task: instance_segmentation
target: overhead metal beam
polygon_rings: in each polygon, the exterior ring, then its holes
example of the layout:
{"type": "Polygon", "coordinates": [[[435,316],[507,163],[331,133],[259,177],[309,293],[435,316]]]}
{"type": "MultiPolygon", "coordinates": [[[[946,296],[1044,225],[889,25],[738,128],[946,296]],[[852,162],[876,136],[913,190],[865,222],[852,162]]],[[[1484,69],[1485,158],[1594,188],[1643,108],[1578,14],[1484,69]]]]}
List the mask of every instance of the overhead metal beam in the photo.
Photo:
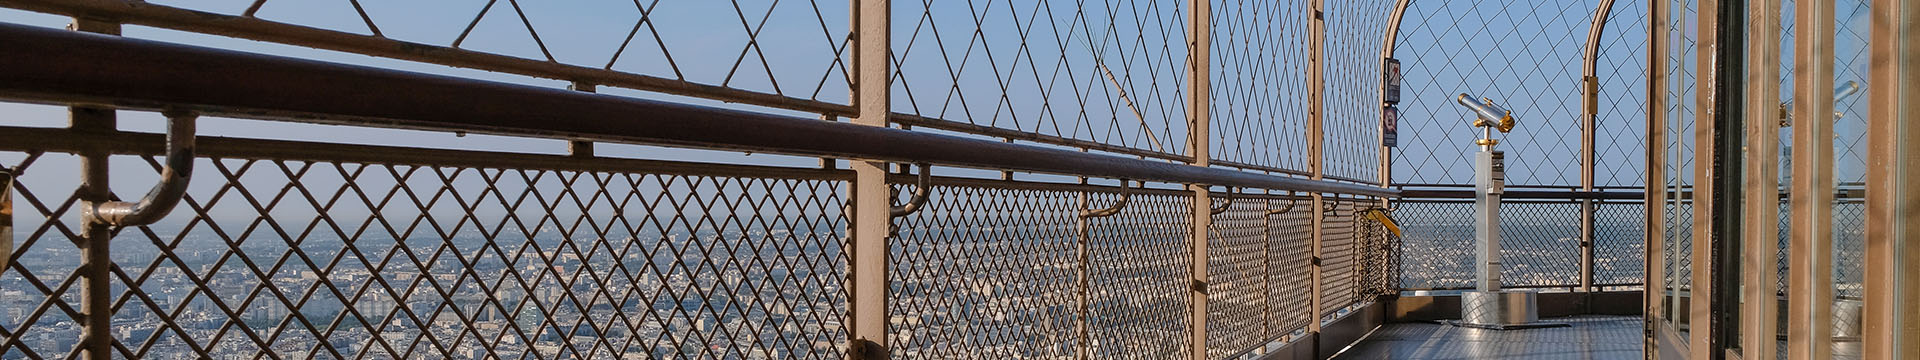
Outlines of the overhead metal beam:
{"type": "Polygon", "coordinates": [[[1398,191],[1369,185],[1330,182],[1193,166],[978,139],[751,112],[288,58],[0,23],[0,52],[31,56],[0,56],[0,99],[61,104],[102,104],[141,109],[180,108],[215,115],[316,123],[481,133],[849,158],[1154,181],[1394,197],[1398,191]]]}

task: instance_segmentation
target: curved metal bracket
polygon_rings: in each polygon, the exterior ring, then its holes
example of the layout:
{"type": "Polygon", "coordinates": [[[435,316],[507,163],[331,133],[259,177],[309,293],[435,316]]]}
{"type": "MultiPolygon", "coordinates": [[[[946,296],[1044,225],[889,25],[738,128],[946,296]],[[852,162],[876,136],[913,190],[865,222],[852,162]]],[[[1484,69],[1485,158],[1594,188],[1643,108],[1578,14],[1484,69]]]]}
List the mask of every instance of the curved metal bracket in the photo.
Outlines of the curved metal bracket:
{"type": "Polygon", "coordinates": [[[1297,198],[1297,193],[1290,191],[1288,201],[1285,207],[1278,209],[1268,210],[1264,215],[1270,216],[1283,214],[1292,210],[1299,200],[1297,198]]]}
{"type": "Polygon", "coordinates": [[[13,216],[11,200],[12,185],[15,175],[11,169],[0,166],[0,269],[6,269],[13,252],[13,216]]]}
{"type": "Polygon", "coordinates": [[[1235,187],[1227,187],[1226,195],[1224,197],[1226,201],[1216,207],[1210,207],[1209,211],[1210,215],[1218,215],[1228,210],[1235,200],[1234,194],[1235,192],[1235,187]]]}
{"type": "Polygon", "coordinates": [[[1108,208],[1091,210],[1085,209],[1086,203],[1082,203],[1082,210],[1079,216],[1083,218],[1092,218],[1112,216],[1122,211],[1128,204],[1130,196],[1130,187],[1127,185],[1128,181],[1123,179],[1121,183],[1120,191],[1118,193],[1120,197],[1112,206],[1108,208]]]}
{"type": "Polygon", "coordinates": [[[135,226],[152,224],[168,214],[183,198],[191,178],[195,151],[195,123],[199,114],[182,110],[169,110],[162,113],[168,118],[166,158],[159,182],[138,202],[111,201],[97,205],[85,214],[94,220],[115,226],[135,226]]]}
{"type": "Polygon", "coordinates": [[[919,168],[916,187],[913,193],[907,204],[890,207],[890,213],[892,217],[900,217],[912,214],[923,208],[930,196],[931,190],[931,165],[927,163],[919,163],[915,165],[919,168]]]}
{"type": "Polygon", "coordinates": [[[1340,216],[1338,212],[1339,208],[1338,199],[1339,198],[1335,197],[1327,201],[1322,202],[1322,208],[1320,209],[1323,217],[1338,217],[1340,216]]]}
{"type": "Polygon", "coordinates": [[[1610,17],[1614,0],[1603,0],[1596,6],[1584,49],[1582,62],[1583,102],[1582,114],[1586,116],[1593,116],[1597,114],[1597,92],[1598,86],[1597,65],[1600,43],[1607,23],[1610,17]]]}

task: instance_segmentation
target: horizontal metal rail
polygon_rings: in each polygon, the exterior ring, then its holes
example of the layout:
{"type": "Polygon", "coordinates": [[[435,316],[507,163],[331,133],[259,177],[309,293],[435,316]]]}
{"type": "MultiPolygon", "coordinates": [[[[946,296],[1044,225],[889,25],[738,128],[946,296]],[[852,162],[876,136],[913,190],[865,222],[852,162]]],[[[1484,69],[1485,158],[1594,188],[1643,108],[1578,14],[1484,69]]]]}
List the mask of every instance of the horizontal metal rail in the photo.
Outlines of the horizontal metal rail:
{"type": "MultiPolygon", "coordinates": [[[[118,0],[0,0],[0,7],[12,8],[91,19],[104,19],[132,24],[396,59],[535,77],[618,87],[832,116],[853,116],[856,110],[850,105],[642,74],[428,44],[278,22],[255,17],[220,14],[140,1],[118,0]]],[[[1190,155],[1134,148],[1060,136],[980,125],[955,120],[892,112],[887,118],[893,123],[1094,150],[1158,159],[1188,162],[1193,159],[1190,155]]]]}
{"type": "Polygon", "coordinates": [[[17,25],[0,25],[0,52],[36,55],[0,57],[0,99],[63,104],[105,104],[133,108],[186,108],[211,114],[307,122],[633,143],[835,157],[1153,181],[1396,197],[1399,190],[1364,185],[1303,179],[1128,158],[954,136],[862,126],[804,118],[587,93],[240,52],[17,25]]]}
{"type": "MultiPolygon", "coordinates": [[[[852,171],[833,169],[760,166],[601,157],[584,158],[575,156],[393,146],[202,136],[196,138],[196,156],[209,158],[317,162],[336,162],[445,167],[522,169],[527,170],[612,172],[636,172],[677,175],[812,180],[852,180],[852,171]]],[[[131,132],[95,132],[56,128],[0,127],[0,151],[74,153],[96,150],[118,155],[159,156],[165,153],[163,135],[131,132]]],[[[903,177],[903,183],[912,181],[911,177],[903,177]]]]}
{"type": "MultiPolygon", "coordinates": [[[[1590,199],[1605,200],[1644,200],[1644,193],[1639,191],[1590,191],[1568,190],[1545,191],[1537,190],[1510,190],[1503,193],[1502,198],[1509,199],[1531,199],[1576,200],[1590,199]]],[[[1475,192],[1471,190],[1462,190],[1406,189],[1401,192],[1403,198],[1475,199],[1475,192]]]]}

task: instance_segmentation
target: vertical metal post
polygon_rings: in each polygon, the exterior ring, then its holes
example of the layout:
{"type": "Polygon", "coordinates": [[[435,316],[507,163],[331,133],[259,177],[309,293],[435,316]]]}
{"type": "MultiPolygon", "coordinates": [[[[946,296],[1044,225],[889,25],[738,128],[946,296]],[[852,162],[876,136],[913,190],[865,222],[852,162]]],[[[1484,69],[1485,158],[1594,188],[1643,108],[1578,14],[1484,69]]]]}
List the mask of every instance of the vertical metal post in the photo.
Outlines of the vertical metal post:
{"type": "Polygon", "coordinates": [[[1284,330],[1275,327],[1275,314],[1273,310],[1274,304],[1277,300],[1273,296],[1273,283],[1272,279],[1274,272],[1272,265],[1273,257],[1273,240],[1272,225],[1273,215],[1271,198],[1264,198],[1261,200],[1262,206],[1262,262],[1260,274],[1261,278],[1261,293],[1259,297],[1263,299],[1261,343],[1263,353],[1265,343],[1274,340],[1276,336],[1275,332],[1284,330]]]}
{"type": "MultiPolygon", "coordinates": [[[[582,140],[570,140],[568,150],[570,156],[582,158],[590,158],[595,157],[595,147],[593,142],[582,140]]],[[[569,89],[582,92],[593,93],[597,92],[597,86],[591,83],[576,81],[569,85],[569,89]]]]}
{"type": "MultiPolygon", "coordinates": [[[[1712,296],[1709,302],[1712,318],[1705,331],[1713,337],[1713,347],[1719,356],[1729,355],[1725,350],[1737,347],[1741,329],[1742,277],[1744,215],[1743,188],[1745,141],[1744,120],[1745,78],[1747,34],[1746,0],[1721,0],[1716,12],[1717,22],[1715,35],[1712,100],[1710,112],[1713,117],[1711,146],[1715,148],[1711,160],[1713,169],[1711,198],[1716,216],[1711,219],[1709,264],[1712,269],[1712,296]]],[[[1766,241],[1766,246],[1775,246],[1777,240],[1766,241]]],[[[1777,221],[1777,217],[1768,217],[1769,221],[1777,221]]]]}
{"type": "Polygon", "coordinates": [[[1865,348],[1864,359],[1909,359],[1920,357],[1920,301],[1920,252],[1920,211],[1920,137],[1920,83],[1913,79],[1920,79],[1920,20],[1920,0],[1875,0],[1871,6],[1871,76],[1867,168],[1865,311],[1862,341],[1865,348]]]}
{"type": "Polygon", "coordinates": [[[1647,359],[1658,358],[1658,329],[1668,323],[1665,310],[1668,291],[1679,291],[1665,281],[1666,262],[1665,257],[1667,157],[1667,92],[1669,72],[1668,57],[1670,35],[1668,31],[1670,0],[1651,0],[1649,6],[1649,46],[1647,96],[1646,176],[1644,185],[1645,255],[1644,289],[1645,353],[1647,359]]]}
{"type": "MultiPolygon", "coordinates": [[[[1311,17],[1307,39],[1309,61],[1307,75],[1309,113],[1307,131],[1307,150],[1309,154],[1309,173],[1312,179],[1319,180],[1324,177],[1323,165],[1324,155],[1322,150],[1324,131],[1324,87],[1323,70],[1325,31],[1323,0],[1308,0],[1311,17]]],[[[1319,333],[1321,329],[1324,286],[1322,282],[1323,270],[1321,265],[1324,215],[1324,199],[1322,193],[1312,192],[1311,197],[1311,253],[1309,314],[1310,319],[1308,327],[1310,332],[1319,333]]]]}
{"type": "MultiPolygon", "coordinates": [[[[82,340],[79,346],[83,359],[102,360],[111,358],[113,340],[111,322],[112,312],[110,278],[112,264],[110,246],[113,230],[108,223],[90,216],[83,216],[84,238],[81,242],[82,262],[78,270],[83,277],[82,290],[82,340]]],[[[84,209],[90,209],[113,200],[109,184],[110,155],[106,150],[95,148],[81,152],[82,185],[78,191],[84,209]]],[[[71,128],[77,132],[96,133],[109,133],[117,131],[117,116],[112,108],[89,106],[74,106],[69,108],[71,128]]],[[[114,35],[121,34],[121,24],[75,17],[69,30],[114,35]]],[[[88,215],[93,211],[82,211],[88,215]]]]}
{"type": "Polygon", "coordinates": [[[1788,326],[1788,358],[1796,360],[1823,360],[1832,358],[1833,283],[1832,279],[1833,231],[1831,216],[1836,190],[1833,163],[1833,139],[1834,75],[1835,0],[1801,0],[1795,5],[1796,19],[1793,118],[1798,119],[1792,126],[1792,142],[1794,146],[1791,156],[1789,283],[1788,323],[1803,326],[1788,326]]]}
{"type": "MultiPolygon", "coordinates": [[[[84,220],[84,238],[82,242],[82,264],[79,270],[83,277],[82,318],[82,359],[106,359],[110,357],[112,340],[110,318],[111,313],[109,273],[111,264],[110,241],[113,235],[111,226],[104,221],[87,216],[84,220]]],[[[109,202],[112,196],[108,183],[110,166],[108,152],[100,149],[92,149],[81,153],[82,182],[80,197],[87,209],[109,202]]],[[[69,107],[72,128],[76,131],[107,133],[116,131],[116,117],[113,109],[97,107],[77,107],[69,107]]]]}
{"type": "MultiPolygon", "coordinates": [[[[1589,193],[1594,192],[1596,129],[1599,85],[1596,71],[1599,52],[1599,46],[1613,4],[1613,0],[1602,0],[1596,7],[1586,42],[1581,81],[1582,85],[1582,133],[1580,153],[1581,172],[1580,177],[1582,191],[1589,193]]],[[[1581,201],[1581,234],[1580,241],[1581,253],[1579,292],[1593,292],[1594,276],[1594,259],[1595,245],[1594,222],[1595,204],[1593,198],[1586,198],[1581,201]]]]}
{"type": "Polygon", "coordinates": [[[1778,119],[1780,38],[1781,34],[1781,0],[1747,0],[1746,50],[1744,112],[1745,149],[1743,163],[1741,221],[1742,250],[1740,300],[1740,346],[1743,359],[1772,359],[1777,356],[1778,282],[1778,257],[1780,189],[1779,184],[1779,124],[1778,119]]]}
{"type": "MultiPolygon", "coordinates": [[[[1192,166],[1210,167],[1210,58],[1211,0],[1188,0],[1188,49],[1187,114],[1189,126],[1189,155],[1193,157],[1192,166]]],[[[1208,186],[1203,184],[1187,184],[1193,195],[1192,214],[1190,277],[1190,359],[1207,360],[1208,317],[1209,251],[1209,231],[1212,222],[1211,201],[1208,186]]]]}
{"type": "MultiPolygon", "coordinates": [[[[1082,191],[1077,193],[1079,208],[1082,212],[1076,216],[1076,249],[1077,260],[1075,264],[1076,276],[1076,294],[1074,298],[1076,307],[1075,335],[1075,360],[1091,360],[1089,323],[1090,311],[1090,240],[1091,218],[1085,212],[1090,206],[1088,192],[1082,191]]],[[[1081,184],[1085,184],[1087,179],[1081,178],[1081,184]]],[[[1127,186],[1124,180],[1120,186],[1127,186]]]]}
{"type": "MultiPolygon", "coordinates": [[[[888,344],[886,330],[887,253],[892,221],[890,211],[892,194],[886,181],[887,162],[854,160],[848,162],[855,173],[852,195],[853,205],[852,234],[849,262],[850,290],[849,315],[850,359],[873,359],[886,358],[888,344]]],[[[857,114],[853,122],[860,125],[884,127],[888,125],[890,90],[888,78],[890,53],[890,0],[854,0],[853,5],[852,28],[855,32],[853,64],[855,70],[853,93],[857,114]]]]}
{"type": "Polygon", "coordinates": [[[1716,237],[1716,211],[1724,194],[1717,191],[1720,165],[1718,123],[1724,109],[1716,104],[1731,89],[1722,87],[1719,79],[1728,58],[1721,56],[1727,39],[1721,32],[1723,5],[1729,0],[1702,0],[1699,5],[1697,25],[1697,69],[1695,139],[1695,160],[1693,199],[1692,286],[1690,290],[1689,325],[1689,350],[1691,359],[1706,360],[1722,358],[1718,316],[1722,316],[1716,309],[1720,272],[1728,270],[1718,267],[1714,248],[1724,240],[1716,237]]]}

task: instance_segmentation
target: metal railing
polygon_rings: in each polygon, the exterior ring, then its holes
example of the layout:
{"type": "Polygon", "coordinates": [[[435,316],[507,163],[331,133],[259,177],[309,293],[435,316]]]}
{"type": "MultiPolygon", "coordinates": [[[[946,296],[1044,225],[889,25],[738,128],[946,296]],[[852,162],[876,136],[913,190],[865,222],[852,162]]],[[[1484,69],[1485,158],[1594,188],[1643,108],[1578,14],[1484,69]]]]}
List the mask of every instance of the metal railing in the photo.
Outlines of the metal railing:
{"type": "Polygon", "coordinates": [[[1322,91],[1369,99],[1366,87],[1271,68],[1276,55],[1312,72],[1368,73],[1331,58],[1368,58],[1382,19],[1348,8],[1330,34],[1321,4],[1170,2],[1021,3],[889,13],[885,3],[672,6],[635,2],[624,40],[600,63],[554,34],[584,30],[557,22],[548,3],[490,2],[472,15],[403,11],[391,4],[351,4],[346,21],[318,21],[265,1],[234,9],[110,0],[0,2],[1,7],[72,16],[76,32],[0,23],[0,50],[29,56],[0,57],[0,99],[71,107],[72,127],[0,126],[0,164],[15,172],[19,240],[0,278],[0,358],[656,358],[1089,357],[1234,358],[1314,337],[1320,327],[1392,290],[1400,246],[1361,213],[1400,193],[1375,183],[1378,133],[1365,131],[1366,112],[1324,111],[1322,91]],[[115,227],[78,214],[127,193],[121,181],[163,171],[161,135],[121,130],[115,114],[186,109],[207,116],[332,125],[407,136],[393,129],[567,141],[567,154],[202,134],[195,137],[194,177],[178,209],[151,225],[115,227]],[[123,23],[570,82],[565,90],[531,80],[507,83],[119,37],[123,23]],[[715,14],[738,21],[741,32],[709,42],[741,48],[726,72],[687,54],[672,24],[715,14]],[[821,166],[738,165],[611,155],[623,143],[823,161],[821,166]],[[504,34],[528,38],[529,48],[491,50],[482,39],[504,34]],[[1251,49],[1194,35],[1277,37],[1251,49]],[[1311,94],[1282,112],[1262,103],[1299,99],[1257,88],[1311,94]],[[1233,140],[1238,130],[1270,128],[1261,139],[1233,140]],[[448,39],[422,35],[451,23],[448,39]],[[794,50],[792,38],[822,45],[794,50]]]}

